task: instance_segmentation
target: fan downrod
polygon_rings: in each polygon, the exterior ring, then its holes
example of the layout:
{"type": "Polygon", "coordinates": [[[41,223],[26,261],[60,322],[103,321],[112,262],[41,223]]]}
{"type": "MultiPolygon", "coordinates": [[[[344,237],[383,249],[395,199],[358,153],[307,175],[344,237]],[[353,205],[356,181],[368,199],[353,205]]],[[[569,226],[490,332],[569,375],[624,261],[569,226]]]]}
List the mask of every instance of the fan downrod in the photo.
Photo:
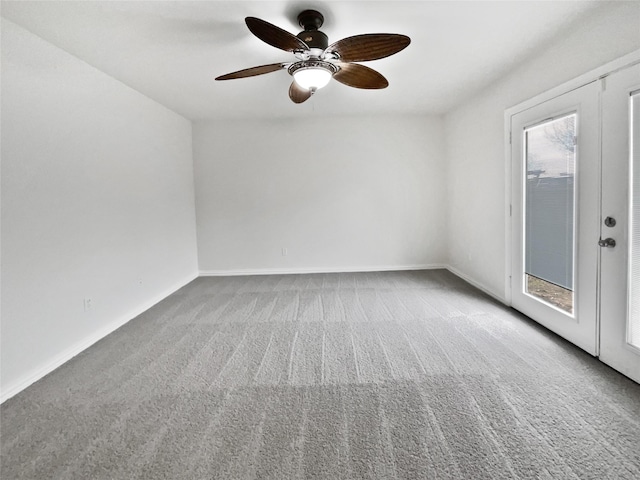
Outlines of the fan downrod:
{"type": "Polygon", "coordinates": [[[313,10],[305,10],[298,15],[297,19],[300,26],[306,31],[310,31],[317,30],[323,25],[324,21],[324,17],[320,12],[313,10]]]}

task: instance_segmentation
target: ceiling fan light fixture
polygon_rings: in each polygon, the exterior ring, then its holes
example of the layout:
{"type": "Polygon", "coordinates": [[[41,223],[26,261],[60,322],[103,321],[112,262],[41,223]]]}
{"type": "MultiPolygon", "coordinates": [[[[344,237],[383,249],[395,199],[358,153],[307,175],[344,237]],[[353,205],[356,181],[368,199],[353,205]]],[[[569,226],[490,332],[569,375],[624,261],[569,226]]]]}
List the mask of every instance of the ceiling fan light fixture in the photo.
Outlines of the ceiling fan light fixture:
{"type": "Polygon", "coordinates": [[[307,61],[297,62],[289,67],[289,73],[293,76],[295,81],[301,88],[312,91],[322,88],[328,84],[332,77],[338,70],[336,66],[328,62],[311,60],[307,61]]]}
{"type": "Polygon", "coordinates": [[[284,69],[294,78],[289,87],[289,97],[296,105],[305,102],[320,88],[325,87],[333,77],[340,83],[347,86],[362,89],[383,89],[389,85],[387,79],[375,70],[355,62],[378,60],[398,53],[409,45],[411,41],[407,35],[380,33],[362,34],[348,37],[328,45],[328,36],[319,30],[324,21],[323,15],[315,10],[304,10],[298,17],[299,25],[305,29],[296,36],[270,23],[255,17],[246,17],[245,22],[251,33],[265,43],[294,55],[299,60],[294,63],[277,63],[248,68],[217,77],[215,80],[230,80],[261,75],[284,69]]]}
{"type": "Polygon", "coordinates": [[[307,68],[298,70],[293,76],[297,84],[301,87],[309,90],[322,88],[328,84],[331,78],[332,73],[322,68],[307,68]]]}

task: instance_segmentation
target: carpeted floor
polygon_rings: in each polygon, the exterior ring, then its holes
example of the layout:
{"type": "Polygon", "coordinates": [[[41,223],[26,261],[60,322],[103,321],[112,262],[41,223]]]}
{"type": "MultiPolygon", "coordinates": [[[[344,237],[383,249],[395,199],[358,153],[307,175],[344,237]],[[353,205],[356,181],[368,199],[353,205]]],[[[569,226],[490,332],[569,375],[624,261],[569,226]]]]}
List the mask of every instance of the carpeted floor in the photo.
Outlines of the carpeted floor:
{"type": "Polygon", "coordinates": [[[576,348],[487,297],[444,270],[438,271],[199,278],[1,406],[1,475],[3,479],[352,479],[523,478],[640,479],[640,387],[576,348]]]}

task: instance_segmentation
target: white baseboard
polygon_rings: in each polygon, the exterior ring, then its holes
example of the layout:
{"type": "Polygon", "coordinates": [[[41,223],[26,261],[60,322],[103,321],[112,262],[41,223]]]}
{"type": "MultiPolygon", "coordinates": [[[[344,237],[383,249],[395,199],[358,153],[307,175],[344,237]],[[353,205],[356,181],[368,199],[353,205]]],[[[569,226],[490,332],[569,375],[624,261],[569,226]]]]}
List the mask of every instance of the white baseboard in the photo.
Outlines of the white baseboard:
{"type": "Polygon", "coordinates": [[[252,269],[211,270],[200,270],[200,276],[239,276],[262,275],[297,274],[326,273],[345,273],[364,272],[387,271],[424,270],[433,269],[444,269],[448,267],[443,264],[421,264],[417,265],[396,265],[374,266],[346,267],[314,267],[304,268],[252,269]]]}
{"type": "Polygon", "coordinates": [[[29,373],[3,390],[0,396],[0,404],[14,396],[68,361],[86,349],[158,303],[198,277],[198,273],[194,273],[163,292],[147,302],[117,319],[95,333],[67,349],[56,356],[47,363],[36,370],[29,373]]]}
{"type": "Polygon", "coordinates": [[[444,267],[455,275],[459,277],[465,281],[483,292],[501,303],[510,306],[504,298],[481,283],[475,280],[454,267],[448,265],[444,267]]]}

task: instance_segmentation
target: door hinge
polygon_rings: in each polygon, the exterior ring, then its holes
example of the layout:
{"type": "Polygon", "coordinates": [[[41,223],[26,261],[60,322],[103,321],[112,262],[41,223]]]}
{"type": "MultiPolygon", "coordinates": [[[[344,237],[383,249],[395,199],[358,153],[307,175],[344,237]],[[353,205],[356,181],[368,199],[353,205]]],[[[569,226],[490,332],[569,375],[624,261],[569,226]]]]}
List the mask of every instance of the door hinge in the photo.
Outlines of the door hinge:
{"type": "Polygon", "coordinates": [[[510,130],[509,135],[509,143],[511,146],[512,142],[512,133],[510,130]]]}
{"type": "Polygon", "coordinates": [[[509,210],[509,215],[511,218],[512,214],[512,206],[510,203],[509,210]]]}

